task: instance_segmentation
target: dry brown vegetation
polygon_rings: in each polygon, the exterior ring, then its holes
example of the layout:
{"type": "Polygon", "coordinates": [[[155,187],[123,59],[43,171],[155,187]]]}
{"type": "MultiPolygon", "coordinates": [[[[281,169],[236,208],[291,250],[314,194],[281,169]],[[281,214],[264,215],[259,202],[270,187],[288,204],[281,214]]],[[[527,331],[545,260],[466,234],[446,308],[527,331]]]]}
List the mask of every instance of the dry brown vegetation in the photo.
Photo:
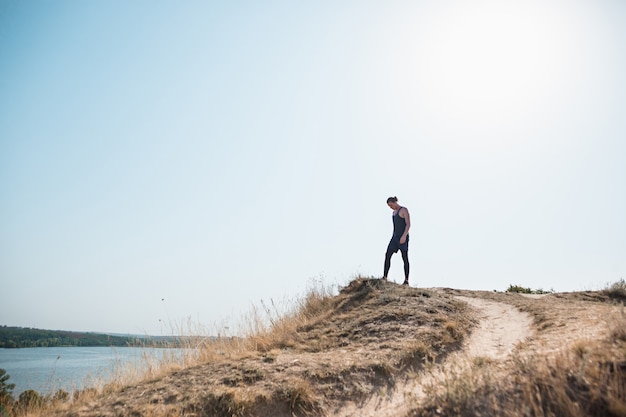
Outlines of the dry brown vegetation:
{"type": "Polygon", "coordinates": [[[248,317],[246,337],[194,340],[195,354],[182,364],[173,360],[164,366],[152,366],[148,375],[119,378],[100,389],[83,392],[71,401],[57,401],[20,414],[35,416],[94,417],[333,416],[339,415],[466,416],[626,416],[626,319],[619,286],[596,292],[551,294],[531,297],[518,294],[437,289],[428,290],[404,287],[376,279],[358,278],[334,295],[328,289],[314,288],[288,312],[282,313],[270,304],[248,317]],[[484,299],[513,306],[533,317],[532,336],[521,343],[503,360],[480,356],[462,360],[456,357],[483,316],[456,296],[484,299]],[[400,414],[386,411],[382,400],[409,388],[419,387],[423,395],[405,395],[400,414]]]}
{"type": "Polygon", "coordinates": [[[408,415],[412,417],[435,416],[530,416],[534,417],[563,416],[581,417],[585,416],[626,417],[626,315],[620,292],[614,292],[614,288],[596,292],[562,293],[533,297],[511,294],[446,290],[448,294],[460,294],[491,299],[511,304],[533,316],[538,332],[505,361],[484,363],[478,360],[468,364],[459,364],[447,379],[428,389],[428,400],[414,406],[408,415]]]}

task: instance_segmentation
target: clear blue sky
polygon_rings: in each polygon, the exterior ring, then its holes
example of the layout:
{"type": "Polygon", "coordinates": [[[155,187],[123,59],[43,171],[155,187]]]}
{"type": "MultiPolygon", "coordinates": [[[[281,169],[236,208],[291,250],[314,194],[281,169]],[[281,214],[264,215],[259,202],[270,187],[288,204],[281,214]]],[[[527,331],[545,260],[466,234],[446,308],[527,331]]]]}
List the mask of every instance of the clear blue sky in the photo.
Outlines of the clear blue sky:
{"type": "MultiPolygon", "coordinates": [[[[412,216],[410,252],[412,286],[504,290],[510,283],[559,291],[597,289],[626,275],[626,3],[620,0],[576,1],[256,1],[3,1],[0,6],[0,324],[60,329],[158,334],[170,331],[162,324],[190,320],[201,326],[222,326],[260,302],[298,297],[312,278],[342,285],[356,274],[380,276],[392,225],[386,198],[396,194],[412,216]]],[[[392,259],[391,279],[401,282],[402,261],[398,255],[392,259]]]]}

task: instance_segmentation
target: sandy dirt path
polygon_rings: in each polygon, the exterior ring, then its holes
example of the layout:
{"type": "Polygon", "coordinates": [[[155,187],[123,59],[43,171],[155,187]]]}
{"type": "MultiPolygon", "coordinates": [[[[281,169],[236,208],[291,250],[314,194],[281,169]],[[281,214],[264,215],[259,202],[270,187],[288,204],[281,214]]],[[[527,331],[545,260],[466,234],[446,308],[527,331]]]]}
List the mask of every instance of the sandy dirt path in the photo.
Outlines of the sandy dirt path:
{"type": "Polygon", "coordinates": [[[477,298],[456,296],[456,298],[466,302],[479,311],[480,322],[478,328],[472,333],[464,350],[461,354],[470,359],[477,356],[486,357],[492,359],[505,359],[517,344],[531,335],[532,329],[532,319],[529,314],[521,312],[511,305],[477,298]]]}
{"type": "Polygon", "coordinates": [[[503,360],[508,356],[518,343],[524,340],[532,334],[532,318],[526,313],[520,311],[508,304],[477,298],[459,296],[457,299],[466,302],[476,310],[479,323],[466,342],[462,350],[448,356],[443,363],[421,372],[415,376],[399,381],[393,391],[377,393],[363,402],[348,404],[332,415],[339,417],[395,417],[405,415],[409,410],[409,405],[421,400],[425,396],[423,387],[442,379],[445,374],[444,369],[451,364],[466,362],[476,357],[482,357],[494,360],[503,360]]]}

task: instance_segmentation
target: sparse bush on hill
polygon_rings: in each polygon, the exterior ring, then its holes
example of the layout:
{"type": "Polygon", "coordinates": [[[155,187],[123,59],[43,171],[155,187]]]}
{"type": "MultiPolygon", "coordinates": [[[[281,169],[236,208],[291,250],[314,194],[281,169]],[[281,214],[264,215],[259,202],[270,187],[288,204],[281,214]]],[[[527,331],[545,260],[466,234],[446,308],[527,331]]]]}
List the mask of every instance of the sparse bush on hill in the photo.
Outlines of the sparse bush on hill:
{"type": "Polygon", "coordinates": [[[533,290],[529,287],[523,287],[518,285],[514,285],[510,284],[506,292],[512,293],[531,294],[549,294],[554,292],[553,290],[545,291],[547,290],[539,289],[533,290]]]}
{"type": "Polygon", "coordinates": [[[610,285],[605,289],[601,291],[609,297],[613,299],[622,301],[626,302],[626,282],[623,278],[618,281],[610,285]]]}
{"type": "Polygon", "coordinates": [[[507,292],[520,293],[529,294],[533,293],[532,292],[531,288],[524,287],[517,285],[513,285],[511,284],[506,291],[507,292]]]}
{"type": "Polygon", "coordinates": [[[20,409],[25,411],[29,411],[40,408],[44,405],[45,400],[37,391],[33,390],[27,390],[22,392],[17,400],[16,407],[20,409]]]}

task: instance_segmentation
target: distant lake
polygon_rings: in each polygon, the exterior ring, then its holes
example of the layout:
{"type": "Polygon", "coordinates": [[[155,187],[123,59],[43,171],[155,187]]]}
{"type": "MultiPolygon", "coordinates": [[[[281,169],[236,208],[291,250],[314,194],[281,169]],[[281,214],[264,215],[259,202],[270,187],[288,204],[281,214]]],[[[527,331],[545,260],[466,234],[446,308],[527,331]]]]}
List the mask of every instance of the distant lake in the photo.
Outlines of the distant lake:
{"type": "Polygon", "coordinates": [[[144,367],[146,363],[145,357],[159,359],[166,355],[179,355],[183,353],[183,349],[171,349],[128,347],[52,347],[46,348],[0,349],[0,368],[5,369],[10,378],[7,382],[16,385],[12,395],[17,399],[20,393],[29,389],[33,389],[43,394],[52,394],[60,388],[69,392],[95,386],[100,383],[109,381],[120,371],[126,369],[130,366],[144,367]]]}

